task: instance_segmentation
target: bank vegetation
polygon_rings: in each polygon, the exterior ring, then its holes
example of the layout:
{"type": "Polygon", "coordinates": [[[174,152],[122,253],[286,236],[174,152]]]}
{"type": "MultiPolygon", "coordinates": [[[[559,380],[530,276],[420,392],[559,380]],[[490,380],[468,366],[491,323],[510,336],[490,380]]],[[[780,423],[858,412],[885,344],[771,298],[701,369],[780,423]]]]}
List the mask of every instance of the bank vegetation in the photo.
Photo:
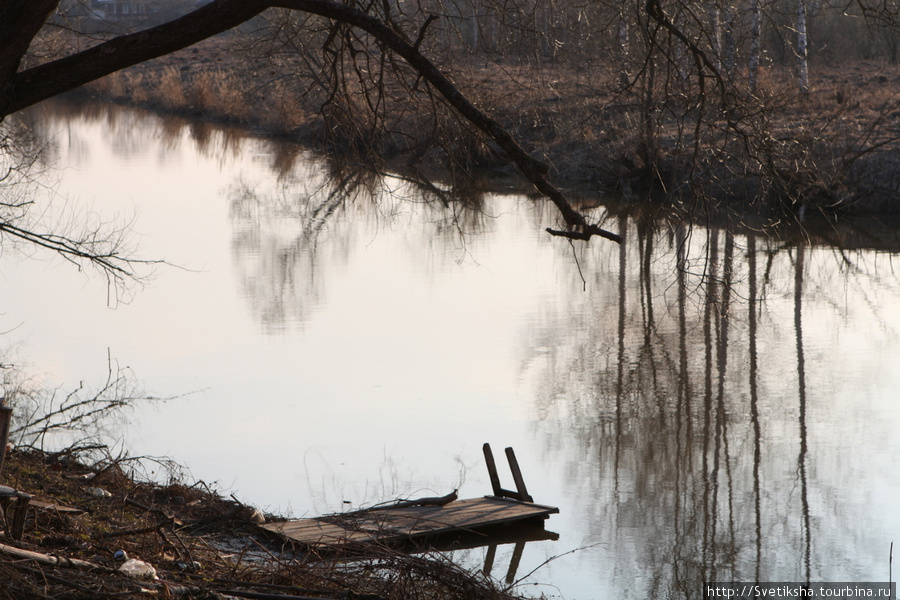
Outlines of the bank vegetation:
{"type": "Polygon", "coordinates": [[[408,554],[377,544],[361,546],[353,557],[318,556],[315,552],[301,552],[269,537],[256,525],[268,517],[202,482],[188,484],[177,478],[161,483],[150,482],[145,469],[153,466],[164,471],[172,463],[111,454],[109,448],[99,444],[83,444],[60,451],[44,452],[33,448],[21,447],[6,455],[3,481],[33,496],[20,540],[0,534],[0,600],[46,599],[149,598],[154,597],[200,599],[253,598],[265,600],[404,600],[421,597],[436,600],[514,600],[518,597],[488,576],[463,569],[439,553],[408,554]]]}
{"type": "MultiPolygon", "coordinates": [[[[899,49],[893,6],[780,0],[688,4],[680,2],[597,2],[522,0],[516,2],[423,0],[419,2],[352,3],[399,31],[435,63],[480,110],[496,119],[533,155],[550,164],[552,178],[566,186],[617,192],[627,200],[650,199],[690,215],[725,215],[763,225],[815,215],[894,214],[900,206],[900,185],[895,174],[900,163],[899,49]]],[[[484,174],[512,173],[508,155],[496,143],[449,106],[416,71],[367,34],[332,19],[272,8],[241,27],[174,54],[109,75],[81,91],[92,96],[241,125],[328,150],[345,160],[393,169],[460,188],[484,184],[484,174]]],[[[84,36],[85,18],[58,18],[65,26],[47,29],[31,52],[42,61],[78,44],[92,45],[103,32],[84,36]]],[[[141,27],[119,19],[117,27],[141,27]]]]}

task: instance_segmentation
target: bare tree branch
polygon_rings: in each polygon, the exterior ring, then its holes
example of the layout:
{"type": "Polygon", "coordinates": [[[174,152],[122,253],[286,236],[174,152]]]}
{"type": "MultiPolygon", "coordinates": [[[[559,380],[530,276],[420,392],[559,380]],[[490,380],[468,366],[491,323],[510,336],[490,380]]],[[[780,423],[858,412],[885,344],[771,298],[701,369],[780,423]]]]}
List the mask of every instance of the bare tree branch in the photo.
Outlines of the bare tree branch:
{"type": "Polygon", "coordinates": [[[374,37],[378,42],[402,57],[459,113],[496,143],[518,170],[536,189],[554,203],[569,229],[580,232],[588,238],[595,235],[619,242],[619,236],[590,223],[547,178],[549,167],[526,152],[502,126],[472,104],[459,90],[448,77],[420,52],[421,38],[412,43],[393,22],[381,20],[353,6],[329,0],[216,0],[181,18],[137,33],[121,36],[76,54],[17,73],[9,92],[0,99],[0,116],[11,113],[126,67],[184,48],[213,35],[237,26],[268,8],[284,8],[318,15],[361,29],[374,37]]]}

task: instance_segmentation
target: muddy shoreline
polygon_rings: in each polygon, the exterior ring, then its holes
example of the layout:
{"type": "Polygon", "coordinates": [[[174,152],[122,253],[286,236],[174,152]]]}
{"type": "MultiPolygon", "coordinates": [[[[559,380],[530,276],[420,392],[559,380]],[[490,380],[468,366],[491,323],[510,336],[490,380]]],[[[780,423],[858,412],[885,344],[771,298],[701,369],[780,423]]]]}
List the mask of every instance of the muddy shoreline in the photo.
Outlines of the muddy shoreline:
{"type": "Polygon", "coordinates": [[[356,562],[297,551],[266,535],[258,523],[279,519],[223,495],[202,482],[155,484],[136,476],[140,461],[121,457],[92,462],[74,448],[55,453],[19,448],[7,454],[2,482],[33,496],[21,540],[0,536],[0,599],[14,600],[54,598],[91,599],[113,595],[118,598],[170,597],[216,599],[239,597],[296,600],[300,598],[386,600],[426,596],[437,600],[463,597],[490,600],[512,600],[518,596],[503,591],[490,579],[468,572],[437,555],[410,555],[373,544],[356,562]],[[154,575],[143,577],[136,567],[152,568],[154,575]]]}

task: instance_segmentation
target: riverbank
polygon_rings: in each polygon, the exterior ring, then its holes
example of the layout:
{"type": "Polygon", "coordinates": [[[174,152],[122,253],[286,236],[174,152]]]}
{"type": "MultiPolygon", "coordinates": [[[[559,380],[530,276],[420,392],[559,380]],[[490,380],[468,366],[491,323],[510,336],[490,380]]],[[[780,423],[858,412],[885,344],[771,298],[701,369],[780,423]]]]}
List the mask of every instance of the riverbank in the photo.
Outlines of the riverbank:
{"type": "MultiPolygon", "coordinates": [[[[711,95],[699,126],[697,110],[665,91],[636,82],[632,88],[620,89],[608,64],[518,63],[459,56],[443,64],[460,90],[513,134],[530,153],[549,163],[554,180],[569,189],[587,189],[620,194],[627,200],[655,200],[683,217],[702,211],[704,218],[754,219],[753,227],[799,219],[804,213],[841,214],[894,214],[900,206],[900,183],[893,175],[900,167],[900,114],[894,92],[900,84],[900,67],[874,62],[832,66],[815,65],[809,94],[800,96],[790,68],[773,65],[764,70],[759,93],[751,97],[736,87],[733,105],[722,113],[711,95]]],[[[157,111],[243,127],[326,151],[344,161],[364,163],[461,188],[490,188],[489,178],[515,174],[491,142],[420,89],[405,70],[379,80],[376,92],[360,93],[358,81],[330,90],[297,54],[272,52],[242,33],[229,33],[104,78],[79,91],[80,96],[145,107],[157,111]],[[367,100],[379,106],[373,113],[367,100]]]]}
{"type": "Polygon", "coordinates": [[[499,589],[490,579],[468,572],[436,555],[406,555],[373,544],[364,560],[350,562],[295,552],[266,537],[256,525],[274,517],[221,495],[201,482],[190,484],[176,480],[162,486],[135,477],[138,461],[122,459],[90,463],[79,460],[80,452],[73,450],[50,454],[32,450],[13,450],[4,463],[3,483],[33,496],[35,507],[29,510],[22,539],[14,542],[7,535],[0,538],[0,599],[89,598],[107,597],[138,598],[157,595],[186,598],[265,598],[270,600],[329,599],[401,600],[406,598],[512,600],[516,597],[499,589]],[[140,577],[140,569],[152,568],[156,576],[140,577]]]}

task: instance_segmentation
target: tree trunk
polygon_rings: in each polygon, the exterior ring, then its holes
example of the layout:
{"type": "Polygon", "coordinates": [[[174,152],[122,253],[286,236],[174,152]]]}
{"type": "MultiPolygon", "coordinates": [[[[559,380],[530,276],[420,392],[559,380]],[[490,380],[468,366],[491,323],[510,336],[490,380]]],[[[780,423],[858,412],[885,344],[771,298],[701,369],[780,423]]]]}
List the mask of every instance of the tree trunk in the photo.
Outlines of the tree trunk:
{"type": "MultiPolygon", "coordinates": [[[[203,7],[180,18],[156,27],[133,34],[121,36],[78,53],[13,74],[11,85],[0,78],[0,117],[7,115],[95,80],[114,72],[187,47],[214,35],[233,28],[250,19],[273,4],[259,0],[215,0],[203,7]]],[[[38,3],[56,6],[56,1],[44,0],[16,0],[15,4],[38,3]]],[[[26,12],[31,15],[26,24],[33,25],[37,11],[30,7],[26,12]]],[[[0,18],[5,17],[7,0],[0,0],[0,18]]],[[[30,29],[29,43],[40,27],[30,29]]],[[[2,44],[7,47],[11,46],[4,36],[2,44]]],[[[15,30],[18,37],[26,35],[15,30]]],[[[9,25],[4,20],[3,30],[9,25]]],[[[19,57],[15,62],[17,68],[20,61],[19,57]]],[[[50,13],[44,13],[44,20],[50,13]]]]}
{"type": "Polygon", "coordinates": [[[15,78],[22,60],[32,40],[49,16],[57,7],[59,0],[0,0],[0,119],[11,111],[5,110],[6,101],[15,90],[15,78]]]}
{"type": "Polygon", "coordinates": [[[721,12],[717,1],[714,0],[711,5],[709,11],[710,35],[710,41],[713,58],[713,63],[717,71],[721,72],[722,68],[722,49],[721,12]]]}
{"type": "Polygon", "coordinates": [[[761,13],[760,0],[752,0],[751,6],[750,41],[748,73],[748,78],[749,90],[751,94],[755,94],[757,89],[759,73],[761,48],[761,13]]]}
{"type": "Polygon", "coordinates": [[[805,96],[809,93],[808,53],[807,22],[807,12],[805,0],[798,0],[797,37],[797,53],[799,61],[799,73],[800,93],[805,96]]]}
{"type": "Polygon", "coordinates": [[[729,2],[723,9],[724,22],[723,37],[723,67],[728,80],[732,79],[733,73],[736,63],[736,44],[734,31],[735,15],[735,9],[729,2]]]}
{"type": "Polygon", "coordinates": [[[626,18],[624,5],[619,17],[618,30],[618,40],[620,67],[619,79],[622,87],[627,87],[630,83],[630,78],[628,69],[629,47],[629,36],[628,23],[626,18]]]}
{"type": "MultiPolygon", "coordinates": [[[[691,66],[688,54],[688,47],[683,43],[676,43],[674,50],[674,58],[677,74],[681,82],[686,82],[690,76],[690,72],[691,66]]],[[[682,11],[679,10],[673,18],[673,25],[676,30],[684,30],[684,17],[682,11]]]]}
{"type": "Polygon", "coordinates": [[[481,27],[479,22],[478,7],[476,0],[472,0],[469,2],[470,14],[469,19],[470,23],[469,32],[469,39],[468,44],[470,49],[473,53],[479,50],[481,34],[481,27]]]}

